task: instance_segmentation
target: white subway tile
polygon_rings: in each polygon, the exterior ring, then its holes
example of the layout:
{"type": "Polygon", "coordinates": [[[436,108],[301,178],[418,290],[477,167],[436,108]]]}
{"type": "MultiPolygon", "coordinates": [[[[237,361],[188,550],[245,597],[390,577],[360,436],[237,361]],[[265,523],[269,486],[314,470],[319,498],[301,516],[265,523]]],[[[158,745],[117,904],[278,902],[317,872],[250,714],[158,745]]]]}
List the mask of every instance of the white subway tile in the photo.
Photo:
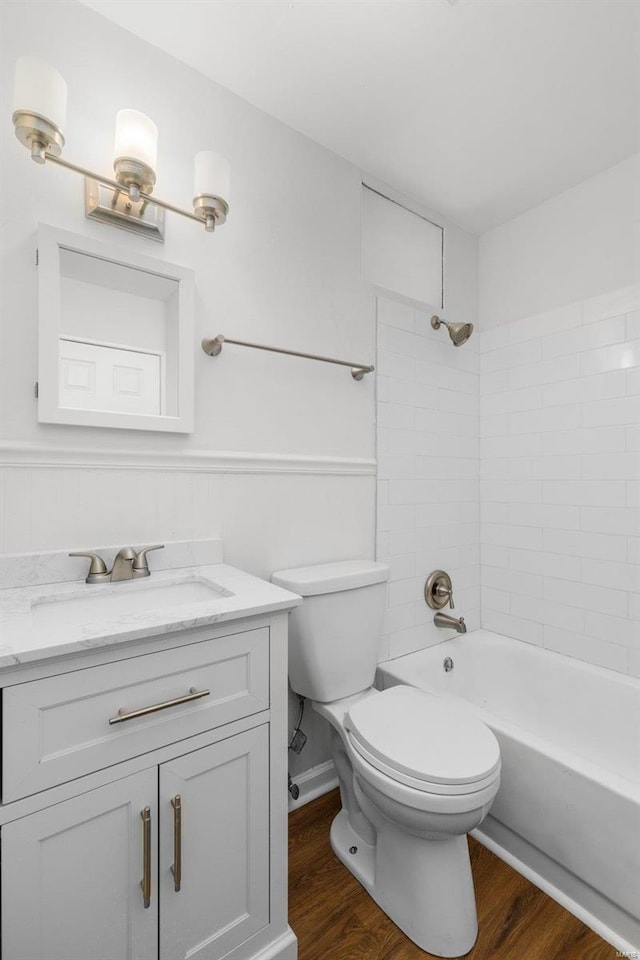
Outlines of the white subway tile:
{"type": "Polygon", "coordinates": [[[506,437],[493,437],[483,438],[480,443],[481,457],[489,459],[494,458],[530,457],[540,455],[542,451],[542,437],[540,433],[528,433],[530,434],[513,435],[506,437]]]}
{"type": "Polygon", "coordinates": [[[417,581],[415,578],[390,582],[388,586],[388,606],[391,608],[414,603],[416,602],[418,592],[417,581]]]}
{"type": "Polygon", "coordinates": [[[610,453],[608,454],[591,454],[582,456],[582,475],[584,479],[621,480],[640,480],[640,457],[633,453],[610,453]]]}
{"type": "Polygon", "coordinates": [[[481,571],[481,585],[503,590],[513,594],[520,594],[539,599],[542,595],[543,585],[543,580],[542,576],[510,569],[489,567],[485,565],[481,571]]]}
{"type": "Polygon", "coordinates": [[[550,432],[564,430],[575,430],[581,426],[581,407],[577,404],[573,404],[509,414],[509,432],[513,434],[543,432],[550,432]]]}
{"type": "Polygon", "coordinates": [[[634,340],[595,349],[580,354],[580,375],[585,376],[630,368],[640,364],[640,340],[634,340]]]}
{"type": "Polygon", "coordinates": [[[480,495],[483,502],[495,501],[506,505],[510,503],[538,503],[542,501],[542,483],[538,481],[529,481],[490,479],[482,479],[480,487],[480,495]]]}
{"type": "Polygon", "coordinates": [[[504,414],[483,415],[480,419],[480,430],[479,434],[481,438],[496,436],[506,436],[509,432],[509,419],[508,414],[504,414]]]}
{"type": "Polygon", "coordinates": [[[543,485],[543,501],[548,504],[584,505],[589,506],[626,506],[626,485],[624,481],[610,480],[570,480],[568,481],[545,481],[543,485]]]}
{"type": "MultiPolygon", "coordinates": [[[[393,556],[404,555],[408,553],[415,553],[421,548],[423,537],[423,532],[417,528],[416,529],[394,530],[389,530],[389,536],[388,555],[393,556]]],[[[436,534],[434,530],[434,539],[436,534]]]]}
{"type": "Polygon", "coordinates": [[[580,528],[580,508],[576,506],[569,506],[545,503],[539,504],[529,504],[511,503],[509,507],[509,522],[515,525],[539,527],[545,529],[576,530],[580,528]]]}
{"type": "Polygon", "coordinates": [[[496,567],[510,567],[509,557],[510,552],[508,547],[495,545],[484,542],[484,536],[481,542],[481,564],[496,567]]]}
{"type": "Polygon", "coordinates": [[[640,537],[627,537],[627,559],[629,563],[636,564],[640,564],[640,537]]]}
{"type": "Polygon", "coordinates": [[[508,503],[492,502],[483,502],[481,504],[481,523],[487,523],[508,524],[509,521],[508,508],[508,503]]]}
{"type": "Polygon", "coordinates": [[[377,500],[378,504],[387,504],[389,501],[389,481],[382,481],[378,480],[377,483],[377,500]]]}
{"type": "Polygon", "coordinates": [[[632,509],[617,507],[581,507],[581,526],[584,531],[608,534],[615,534],[636,536],[640,534],[640,511],[632,509]]]}
{"type": "Polygon", "coordinates": [[[412,429],[414,424],[414,410],[412,406],[393,403],[379,403],[377,407],[377,422],[380,427],[394,430],[399,429],[412,429]]]}
{"type": "Polygon", "coordinates": [[[392,635],[396,632],[405,629],[414,625],[414,610],[413,603],[410,602],[405,604],[386,608],[383,626],[383,632],[392,635]]]}
{"type": "Polygon", "coordinates": [[[545,359],[567,355],[585,351],[620,342],[625,339],[625,317],[616,317],[599,321],[556,334],[544,338],[542,344],[542,354],[545,359]]]}
{"type": "Polygon", "coordinates": [[[448,502],[452,501],[467,502],[479,499],[479,485],[477,481],[460,479],[462,480],[438,481],[438,498],[440,502],[448,502]]]}
{"type": "Polygon", "coordinates": [[[587,356],[583,354],[551,359],[518,367],[509,371],[509,387],[515,389],[547,384],[571,379],[580,375],[580,356],[587,356]]]}
{"type": "Polygon", "coordinates": [[[384,349],[378,349],[377,354],[377,370],[381,375],[390,377],[401,380],[408,380],[410,381],[415,379],[415,360],[411,357],[403,357],[384,349]]]}
{"type": "Polygon", "coordinates": [[[553,578],[544,578],[544,599],[553,601],[584,610],[624,616],[627,612],[628,606],[627,592],[609,589],[601,591],[594,591],[592,586],[587,584],[553,578]]]}
{"type": "Polygon", "coordinates": [[[508,327],[504,326],[500,326],[492,329],[480,331],[480,352],[484,353],[495,350],[508,344],[508,327]]]}
{"type": "Polygon", "coordinates": [[[595,560],[585,558],[582,562],[582,578],[585,583],[608,588],[629,591],[640,591],[640,567],[632,563],[595,560]]]}
{"type": "Polygon", "coordinates": [[[597,427],[607,425],[631,425],[640,423],[640,400],[634,396],[608,400],[604,400],[583,404],[582,409],[582,422],[584,427],[597,427]]]}
{"type": "Polygon", "coordinates": [[[509,388],[508,370],[503,370],[485,374],[481,377],[479,385],[479,392],[482,397],[507,391],[509,388]]]}
{"type": "Polygon", "coordinates": [[[626,339],[631,340],[640,338],[640,309],[636,309],[626,314],[626,339]]]}
{"type": "Polygon", "coordinates": [[[412,479],[415,475],[415,457],[386,454],[378,455],[378,479],[412,479]]]}
{"type": "MultiPolygon", "coordinates": [[[[531,475],[540,480],[552,480],[556,479],[573,480],[579,480],[582,476],[582,466],[580,456],[576,454],[568,455],[560,455],[556,454],[533,459],[531,463],[531,475]]],[[[513,462],[517,464],[518,460],[513,462]]]]}
{"type": "Polygon", "coordinates": [[[412,529],[416,527],[416,512],[417,508],[415,506],[387,505],[378,503],[377,517],[378,528],[381,532],[395,530],[393,531],[412,529]]]}
{"type": "Polygon", "coordinates": [[[509,341],[514,344],[545,336],[564,330],[570,329],[579,325],[582,318],[581,303],[577,302],[514,322],[509,325],[509,341]]]}
{"type": "Polygon", "coordinates": [[[529,643],[541,646],[543,642],[543,624],[517,617],[497,611],[484,609],[482,613],[482,625],[485,629],[529,643]]]}
{"type": "Polygon", "coordinates": [[[625,371],[626,381],[626,394],[629,396],[633,396],[638,397],[640,394],[640,367],[635,367],[625,371]]]}
{"type": "Polygon", "coordinates": [[[509,413],[537,409],[542,406],[542,388],[538,386],[524,389],[515,389],[491,395],[481,396],[480,407],[482,416],[509,413]]]}
{"type": "Polygon", "coordinates": [[[580,558],[537,550],[522,550],[514,548],[509,551],[508,566],[516,570],[545,575],[556,578],[580,581],[582,573],[582,562],[580,558]]]}
{"type": "Polygon", "coordinates": [[[388,402],[389,398],[389,378],[376,373],[376,402],[388,402]]]}
{"type": "Polygon", "coordinates": [[[494,371],[505,370],[542,359],[541,341],[537,339],[529,342],[506,346],[482,354],[480,368],[482,375],[493,373],[494,371]]]}
{"type": "Polygon", "coordinates": [[[387,450],[389,454],[395,455],[399,454],[413,456],[420,452],[422,437],[416,430],[395,428],[388,431],[387,450]]]}
{"type": "Polygon", "coordinates": [[[544,455],[581,454],[616,452],[624,451],[627,446],[627,436],[624,426],[615,426],[552,432],[544,435],[542,441],[542,450],[544,455]]]}
{"type": "Polygon", "coordinates": [[[630,426],[627,426],[625,435],[626,439],[626,448],[628,452],[640,452],[640,425],[634,425],[630,426]]]}
{"type": "Polygon", "coordinates": [[[610,643],[567,630],[558,629],[552,626],[544,626],[544,647],[555,652],[623,673],[627,672],[629,663],[628,652],[626,648],[615,643],[610,643]]]}
{"type": "Polygon", "coordinates": [[[389,647],[390,657],[394,659],[428,646],[442,638],[437,638],[430,640],[425,634],[425,630],[423,626],[412,626],[403,630],[392,632],[389,638],[389,647]]]}
{"type": "Polygon", "coordinates": [[[448,389],[438,388],[438,408],[441,410],[446,410],[467,415],[478,415],[478,395],[474,394],[462,393],[453,389],[448,389]]]}
{"type": "Polygon", "coordinates": [[[483,525],[483,534],[484,542],[491,545],[538,550],[542,548],[543,542],[543,529],[535,527],[508,525],[487,523],[483,525]]]}
{"type": "Polygon", "coordinates": [[[439,392],[437,387],[427,384],[410,381],[402,381],[390,378],[389,383],[389,400],[393,403],[405,404],[414,407],[425,407],[436,411],[439,401],[439,392]]]}
{"type": "Polygon", "coordinates": [[[543,536],[544,549],[552,553],[565,554],[578,557],[611,560],[618,561],[626,556],[626,537],[615,535],[568,530],[545,529],[543,536]]]}
{"type": "Polygon", "coordinates": [[[489,587],[483,587],[481,591],[482,605],[484,608],[505,613],[509,613],[510,605],[510,593],[489,587]]]}
{"type": "Polygon", "coordinates": [[[542,398],[543,406],[550,407],[574,403],[579,403],[625,396],[628,392],[626,380],[629,371],[615,371],[610,373],[590,375],[548,385],[542,388],[542,398]]]}
{"type": "Polygon", "coordinates": [[[618,289],[582,301],[582,323],[589,323],[609,317],[625,314],[638,308],[640,304],[640,284],[635,284],[627,287],[618,289]]]}
{"type": "Polygon", "coordinates": [[[398,479],[389,481],[389,503],[394,504],[416,504],[428,502],[437,502],[439,490],[437,481],[432,481],[420,479],[412,479],[406,480],[398,479]]]}
{"type": "Polygon", "coordinates": [[[585,617],[585,633],[590,636],[630,647],[640,647],[640,624],[623,616],[587,611],[585,617]]]}

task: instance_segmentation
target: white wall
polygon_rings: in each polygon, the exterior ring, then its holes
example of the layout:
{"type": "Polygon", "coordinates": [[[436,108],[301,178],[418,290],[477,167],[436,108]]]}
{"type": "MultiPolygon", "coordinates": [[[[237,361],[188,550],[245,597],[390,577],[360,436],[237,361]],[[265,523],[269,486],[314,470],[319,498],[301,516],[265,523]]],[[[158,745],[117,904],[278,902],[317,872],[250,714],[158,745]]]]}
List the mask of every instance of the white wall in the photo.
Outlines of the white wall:
{"type": "Polygon", "coordinates": [[[640,278],[640,155],[636,155],[482,235],[479,240],[479,320],[483,330],[636,283],[640,278]]]}
{"type": "Polygon", "coordinates": [[[481,535],[482,623],[489,629],[623,672],[640,675],[640,450],[637,432],[640,428],[640,346],[637,224],[637,156],[480,237],[481,341],[481,535]]]}
{"type": "MultiPolygon", "coordinates": [[[[4,465],[0,549],[5,553],[223,536],[227,561],[264,577],[279,567],[374,553],[374,379],[356,383],[345,369],[229,347],[219,359],[207,358],[198,346],[202,336],[218,333],[366,362],[374,361],[373,299],[360,277],[360,171],[78,3],[52,1],[2,5],[2,187],[1,398],[4,465]],[[188,437],[38,424],[33,390],[37,374],[36,229],[40,221],[189,266],[196,272],[196,430],[188,437]],[[164,246],[84,219],[83,179],[58,167],[36,165],[8,130],[15,58],[23,54],[40,56],[58,67],[70,86],[65,156],[110,174],[115,112],[124,105],[139,108],[154,118],[160,129],[157,194],[187,208],[192,198],[193,156],[199,149],[214,148],[230,158],[232,173],[231,211],[227,224],[212,236],[178,216],[169,215],[164,246]],[[244,457],[220,457],[220,451],[242,452],[244,457]]],[[[324,733],[291,765],[305,768],[327,757],[324,733]]],[[[316,732],[311,710],[306,733],[316,732]]]]}

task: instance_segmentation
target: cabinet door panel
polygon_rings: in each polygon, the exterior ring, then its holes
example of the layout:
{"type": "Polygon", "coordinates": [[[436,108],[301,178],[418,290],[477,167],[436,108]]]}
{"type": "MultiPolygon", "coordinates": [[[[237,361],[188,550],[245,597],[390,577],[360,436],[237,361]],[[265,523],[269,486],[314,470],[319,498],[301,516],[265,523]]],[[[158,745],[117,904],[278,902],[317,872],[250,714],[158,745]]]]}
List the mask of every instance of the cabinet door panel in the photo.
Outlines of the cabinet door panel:
{"type": "Polygon", "coordinates": [[[160,895],[161,901],[160,960],[183,960],[188,957],[200,960],[219,960],[269,923],[269,862],[268,725],[263,725],[160,766],[160,807],[162,822],[160,842],[160,895]],[[180,797],[182,824],[182,868],[181,889],[176,892],[173,872],[175,816],[172,801],[180,797]]]}
{"type": "Polygon", "coordinates": [[[2,960],[156,960],[157,956],[157,772],[157,767],[115,782],[3,826],[2,833],[2,960]],[[140,885],[143,875],[143,824],[141,812],[148,805],[151,809],[151,866],[152,892],[150,908],[144,909],[140,885]]]}

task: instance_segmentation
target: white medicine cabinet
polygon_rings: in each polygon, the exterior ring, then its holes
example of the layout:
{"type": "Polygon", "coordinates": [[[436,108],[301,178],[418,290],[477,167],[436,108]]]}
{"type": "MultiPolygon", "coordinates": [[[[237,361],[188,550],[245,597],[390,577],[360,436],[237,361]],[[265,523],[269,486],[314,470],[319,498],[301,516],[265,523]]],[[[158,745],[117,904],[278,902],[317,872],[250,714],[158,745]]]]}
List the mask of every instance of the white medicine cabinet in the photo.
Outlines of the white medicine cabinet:
{"type": "Polygon", "coordinates": [[[46,225],[38,226],[39,369],[38,376],[38,416],[39,422],[186,433],[193,432],[194,408],[194,275],[189,269],[112,244],[103,243],[46,225]]]}

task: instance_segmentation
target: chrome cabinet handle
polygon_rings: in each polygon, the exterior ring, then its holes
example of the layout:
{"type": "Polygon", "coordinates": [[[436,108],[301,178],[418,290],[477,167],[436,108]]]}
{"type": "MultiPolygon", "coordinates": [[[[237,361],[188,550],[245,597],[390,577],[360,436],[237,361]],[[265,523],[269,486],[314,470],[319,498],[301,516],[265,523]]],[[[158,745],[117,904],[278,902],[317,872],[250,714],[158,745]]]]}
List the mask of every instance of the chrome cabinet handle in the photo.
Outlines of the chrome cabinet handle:
{"type": "Polygon", "coordinates": [[[182,867],[182,816],[181,795],[176,795],[170,801],[173,809],[174,827],[174,863],[171,867],[171,872],[174,878],[174,888],[175,892],[181,891],[182,867]]]}
{"type": "Polygon", "coordinates": [[[210,690],[199,690],[191,686],[189,693],[181,697],[151,705],[137,710],[127,712],[122,708],[116,716],[108,720],[109,726],[148,715],[160,711],[203,698],[210,695],[210,690]]]}
{"type": "Polygon", "coordinates": [[[150,907],[151,897],[151,812],[150,807],[146,806],[141,812],[141,816],[143,824],[143,878],[140,884],[143,897],[143,905],[145,909],[150,907]]]}

